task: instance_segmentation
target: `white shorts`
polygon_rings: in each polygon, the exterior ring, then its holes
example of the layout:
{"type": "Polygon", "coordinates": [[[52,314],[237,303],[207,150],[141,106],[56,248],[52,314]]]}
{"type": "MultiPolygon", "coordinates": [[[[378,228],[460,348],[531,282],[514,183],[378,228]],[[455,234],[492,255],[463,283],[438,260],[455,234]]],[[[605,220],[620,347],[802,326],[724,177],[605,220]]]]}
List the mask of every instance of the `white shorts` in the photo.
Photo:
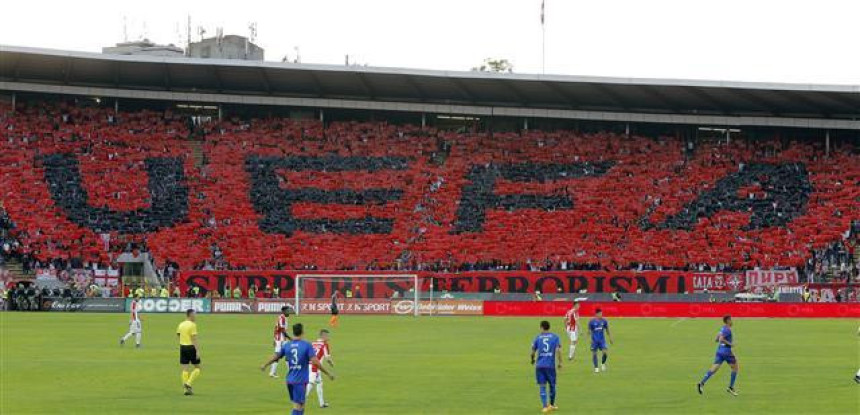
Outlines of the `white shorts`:
{"type": "Polygon", "coordinates": [[[315,371],[310,371],[309,376],[309,383],[312,384],[321,384],[323,383],[323,379],[322,372],[318,370],[319,371],[313,372],[315,371]]]}
{"type": "Polygon", "coordinates": [[[570,341],[575,342],[577,342],[578,338],[578,331],[574,330],[574,331],[567,330],[567,333],[570,339],[570,341]]]}
{"type": "Polygon", "coordinates": [[[274,352],[277,353],[281,351],[282,342],[280,341],[275,341],[274,352]]]}
{"type": "Polygon", "coordinates": [[[142,333],[142,325],[140,321],[131,321],[129,327],[129,333],[135,334],[142,333]]]}

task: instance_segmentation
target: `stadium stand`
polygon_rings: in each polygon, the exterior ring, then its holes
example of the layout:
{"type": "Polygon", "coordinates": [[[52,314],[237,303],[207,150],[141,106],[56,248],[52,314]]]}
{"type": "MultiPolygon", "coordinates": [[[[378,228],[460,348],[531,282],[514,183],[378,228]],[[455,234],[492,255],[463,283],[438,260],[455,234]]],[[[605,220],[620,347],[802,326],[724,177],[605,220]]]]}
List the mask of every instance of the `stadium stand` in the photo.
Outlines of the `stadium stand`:
{"type": "Polygon", "coordinates": [[[177,268],[298,269],[611,269],[676,268],[713,270],[788,267],[820,270],[820,262],[854,264],[849,251],[857,243],[851,220],[860,217],[860,150],[850,144],[837,147],[827,157],[819,143],[786,137],[725,142],[701,140],[691,144],[679,138],[565,131],[457,132],[375,122],[322,122],[284,119],[233,119],[196,126],[170,111],[121,112],[52,102],[0,107],[3,134],[0,172],[6,233],[19,243],[21,252],[41,262],[76,262],[106,266],[121,252],[133,245],[147,248],[161,264],[176,264],[177,268]]]}

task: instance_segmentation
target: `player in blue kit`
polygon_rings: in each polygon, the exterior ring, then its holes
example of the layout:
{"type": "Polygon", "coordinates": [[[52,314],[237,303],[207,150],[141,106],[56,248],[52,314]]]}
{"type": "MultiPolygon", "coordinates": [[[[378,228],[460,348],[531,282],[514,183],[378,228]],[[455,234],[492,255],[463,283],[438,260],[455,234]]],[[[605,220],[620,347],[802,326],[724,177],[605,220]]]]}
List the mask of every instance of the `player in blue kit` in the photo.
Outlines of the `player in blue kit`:
{"type": "Polygon", "coordinates": [[[555,406],[556,392],[556,360],[559,371],[562,367],[561,348],[561,342],[559,337],[550,331],[550,323],[547,321],[540,321],[541,333],[533,340],[531,355],[531,363],[536,367],[536,378],[540,391],[540,397],[542,405],[542,412],[547,413],[558,408],[555,406]],[[549,402],[547,402],[547,392],[546,385],[549,385],[549,402]]]}
{"type": "Polygon", "coordinates": [[[613,343],[607,320],[603,318],[601,308],[595,309],[595,317],[590,320],[588,324],[589,332],[591,336],[591,344],[592,358],[595,374],[602,370],[606,372],[606,364],[608,357],[608,347],[606,341],[608,337],[609,344],[613,343]],[[600,368],[598,368],[598,363],[597,354],[598,350],[602,352],[602,358],[600,368]]]}
{"type": "Polygon", "coordinates": [[[282,357],[286,358],[289,369],[286,379],[287,389],[291,400],[294,404],[292,415],[302,415],[304,411],[306,388],[309,381],[309,368],[312,362],[333,381],[335,376],[321,365],[317,357],[312,344],[301,339],[303,332],[303,325],[299,323],[292,326],[293,336],[291,341],[283,343],[280,350],[273,355],[261,368],[263,371],[272,364],[278,362],[282,357]]]}
{"type": "Polygon", "coordinates": [[[737,360],[733,352],[733,336],[731,328],[733,324],[730,314],[723,317],[724,326],[719,331],[716,341],[718,345],[714,362],[710,369],[706,373],[701,381],[697,385],[697,390],[699,394],[703,394],[703,387],[708,380],[721,366],[723,362],[728,363],[732,369],[730,383],[727,392],[736,397],[738,394],[734,388],[735,383],[738,372],[738,367],[737,360]]]}

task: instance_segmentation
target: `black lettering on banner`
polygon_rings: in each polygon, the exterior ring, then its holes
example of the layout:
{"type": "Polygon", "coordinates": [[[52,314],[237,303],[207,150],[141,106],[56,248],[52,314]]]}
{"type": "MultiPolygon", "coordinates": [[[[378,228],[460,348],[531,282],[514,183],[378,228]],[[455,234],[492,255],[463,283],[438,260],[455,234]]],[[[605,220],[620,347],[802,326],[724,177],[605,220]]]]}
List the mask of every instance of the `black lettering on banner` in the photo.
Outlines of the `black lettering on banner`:
{"type": "Polygon", "coordinates": [[[529,282],[527,278],[519,276],[520,277],[506,277],[507,287],[507,293],[526,293],[529,287],[529,282]]]}
{"type": "Polygon", "coordinates": [[[598,176],[604,175],[614,163],[608,162],[588,163],[588,162],[565,164],[547,164],[527,163],[499,165],[495,164],[473,166],[467,176],[469,183],[463,187],[452,234],[482,231],[488,209],[518,210],[523,209],[541,209],[547,211],[573,208],[573,201],[565,195],[548,195],[526,194],[498,195],[493,192],[498,178],[516,182],[542,182],[598,176]]]}
{"type": "Polygon", "coordinates": [[[500,288],[500,281],[495,277],[477,277],[477,286],[478,284],[477,292],[494,292],[496,288],[500,288]]]}
{"type": "Polygon", "coordinates": [[[628,293],[631,292],[632,284],[632,278],[628,277],[615,277],[610,280],[610,288],[612,292],[628,293]]]}
{"type": "Polygon", "coordinates": [[[71,154],[51,154],[41,159],[45,169],[45,176],[52,198],[57,206],[61,208],[73,223],[97,232],[146,233],[173,226],[186,220],[189,212],[188,197],[188,189],[185,183],[183,161],[179,158],[149,158],[144,161],[148,176],[148,188],[150,196],[150,207],[127,211],[114,211],[104,207],[95,207],[90,205],[88,195],[82,184],[82,178],[77,158],[71,154]]]}
{"type": "Polygon", "coordinates": [[[301,156],[287,157],[272,157],[250,156],[245,160],[246,170],[250,175],[251,183],[250,198],[255,210],[263,215],[258,224],[264,232],[281,234],[289,236],[298,231],[313,233],[336,233],[357,234],[390,233],[393,226],[393,219],[367,216],[363,218],[342,220],[318,219],[298,219],[291,214],[292,203],[302,202],[349,205],[381,205],[402,198],[403,191],[399,189],[378,188],[361,190],[343,189],[329,191],[316,188],[281,188],[278,175],[278,170],[335,172],[358,171],[405,170],[408,165],[407,159],[400,157],[340,157],[336,156],[320,157],[301,156]]]}
{"type": "Polygon", "coordinates": [[[576,293],[580,292],[582,290],[589,290],[588,280],[586,277],[580,276],[571,276],[567,278],[568,280],[569,292],[576,293]]]}
{"type": "Polygon", "coordinates": [[[450,291],[455,292],[464,292],[468,291],[469,285],[471,285],[472,277],[453,277],[449,278],[450,282],[450,291]],[[464,282],[468,283],[466,285],[462,284],[464,282]]]}
{"type": "Polygon", "coordinates": [[[549,294],[558,292],[558,288],[564,289],[561,279],[555,276],[548,276],[539,278],[535,282],[535,290],[540,292],[549,294]],[[547,290],[544,283],[548,281],[548,280],[553,282],[551,289],[547,290]]]}
{"type": "Polygon", "coordinates": [[[648,278],[641,276],[637,276],[636,278],[639,288],[641,288],[643,293],[665,293],[669,292],[667,289],[667,285],[669,277],[664,276],[662,277],[657,277],[655,281],[653,286],[648,284],[648,278]]]}
{"type": "MultiPolygon", "coordinates": [[[[660,229],[692,229],[701,218],[710,217],[721,211],[751,212],[750,221],[742,230],[752,230],[770,227],[783,227],[797,217],[804,214],[812,189],[805,166],[800,163],[772,164],[755,163],[744,167],[742,171],[731,174],[718,181],[713,189],[700,194],[697,199],[687,205],[679,212],[669,217],[663,222],[655,226],[660,229]],[[765,197],[751,199],[743,195],[738,195],[738,190],[753,185],[759,185],[765,197]]],[[[645,228],[654,226],[646,221],[645,228]]]]}
{"type": "Polygon", "coordinates": [[[594,292],[598,293],[602,293],[605,292],[604,281],[605,281],[607,277],[601,276],[596,276],[592,278],[595,284],[595,287],[594,292]]]}

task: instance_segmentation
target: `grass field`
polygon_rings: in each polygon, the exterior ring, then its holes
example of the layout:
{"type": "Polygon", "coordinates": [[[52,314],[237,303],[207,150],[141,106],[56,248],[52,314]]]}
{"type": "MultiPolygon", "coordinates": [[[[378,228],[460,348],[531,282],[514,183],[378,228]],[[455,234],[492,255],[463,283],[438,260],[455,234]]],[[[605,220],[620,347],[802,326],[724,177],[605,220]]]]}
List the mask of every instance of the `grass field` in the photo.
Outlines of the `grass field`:
{"type": "MultiPolygon", "coordinates": [[[[144,348],[119,347],[118,340],[128,326],[126,314],[0,313],[0,414],[37,413],[289,413],[283,379],[268,378],[257,368],[271,354],[270,335],[275,315],[199,315],[203,370],[192,397],[182,396],[175,329],[182,315],[144,315],[144,348]]],[[[719,320],[663,319],[609,319],[615,340],[607,373],[593,374],[587,344],[580,344],[576,361],[566,364],[559,376],[558,413],[650,413],[659,414],[728,413],[860,413],[860,388],[851,379],[860,364],[856,319],[800,320],[736,319],[734,332],[741,372],[738,378],[739,397],[730,397],[724,390],[729,378],[725,367],[709,382],[704,397],[695,393],[694,387],[712,360],[719,320]]],[[[330,408],[322,410],[312,403],[304,413],[351,414],[539,414],[539,399],[528,357],[531,340],[537,332],[538,318],[435,317],[431,318],[344,316],[331,338],[338,378],[324,385],[330,408]]],[[[314,331],[322,327],[325,317],[296,318],[314,331]]],[[[553,328],[560,332],[560,319],[553,319],[553,328]]]]}

